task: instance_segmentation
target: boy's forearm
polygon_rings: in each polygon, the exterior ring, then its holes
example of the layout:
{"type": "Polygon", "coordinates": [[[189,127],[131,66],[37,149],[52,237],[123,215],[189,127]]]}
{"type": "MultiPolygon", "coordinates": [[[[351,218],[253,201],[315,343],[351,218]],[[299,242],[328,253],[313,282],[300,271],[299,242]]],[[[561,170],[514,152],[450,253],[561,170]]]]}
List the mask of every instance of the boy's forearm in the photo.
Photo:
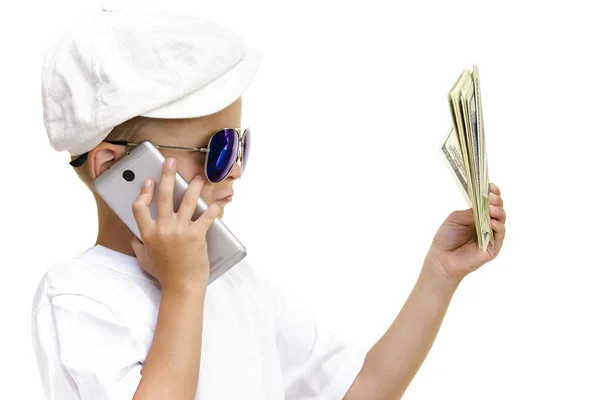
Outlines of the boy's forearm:
{"type": "Polygon", "coordinates": [[[400,399],[403,395],[431,349],[458,283],[450,282],[435,272],[435,268],[430,268],[427,261],[411,293],[402,309],[389,329],[367,354],[364,365],[357,379],[345,399],[358,399],[362,398],[381,399],[400,399]]]}
{"type": "Polygon", "coordinates": [[[204,303],[206,286],[200,285],[193,287],[181,288],[163,291],[153,341],[146,360],[142,369],[142,378],[133,400],[152,400],[156,399],[167,400],[173,399],[184,400],[195,398],[198,383],[201,351],[204,303]]]}

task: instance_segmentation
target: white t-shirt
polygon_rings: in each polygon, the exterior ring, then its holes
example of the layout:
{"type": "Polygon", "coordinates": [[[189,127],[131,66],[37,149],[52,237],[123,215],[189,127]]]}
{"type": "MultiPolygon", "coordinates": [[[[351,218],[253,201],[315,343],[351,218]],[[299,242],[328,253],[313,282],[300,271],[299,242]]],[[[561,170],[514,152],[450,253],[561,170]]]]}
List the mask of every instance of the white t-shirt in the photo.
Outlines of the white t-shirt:
{"type": "MultiPolygon", "coordinates": [[[[44,389],[48,400],[119,400],[132,399],[140,380],[140,372],[151,345],[160,302],[160,286],[140,268],[136,259],[101,246],[94,246],[75,258],[51,267],[41,281],[34,300],[32,314],[32,332],[34,348],[44,389]]],[[[206,293],[200,377],[196,399],[225,400],[342,399],[362,367],[366,354],[364,350],[336,341],[331,334],[319,331],[309,316],[286,300],[280,292],[265,280],[260,278],[248,263],[243,261],[209,285],[206,293]]]]}

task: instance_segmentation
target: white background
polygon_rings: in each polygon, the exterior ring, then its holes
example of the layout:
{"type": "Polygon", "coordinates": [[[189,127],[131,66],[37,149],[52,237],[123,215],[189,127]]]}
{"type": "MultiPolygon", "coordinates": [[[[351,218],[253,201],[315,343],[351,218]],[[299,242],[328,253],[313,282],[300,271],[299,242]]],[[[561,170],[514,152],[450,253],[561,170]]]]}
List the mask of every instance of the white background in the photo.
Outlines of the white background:
{"type": "MultiPolygon", "coordinates": [[[[154,7],[212,17],[242,33],[248,46],[262,50],[263,65],[245,98],[244,121],[253,127],[253,153],[248,171],[236,187],[236,198],[224,220],[249,249],[248,261],[304,304],[325,327],[337,330],[339,337],[369,347],[379,338],[400,310],[414,283],[435,231],[450,211],[466,206],[439,155],[438,148],[451,121],[446,95],[461,71],[475,63],[480,67],[491,179],[501,187],[508,215],[506,244],[499,258],[466,279],[455,296],[434,347],[407,392],[404,399],[599,399],[600,347],[598,271],[598,204],[600,63],[598,56],[600,28],[591,2],[475,1],[248,1],[202,1],[174,0],[138,2],[154,7]]],[[[1,181],[0,193],[2,268],[0,351],[0,399],[43,399],[29,333],[31,300],[40,277],[53,263],[77,254],[94,243],[96,225],[94,201],[68,165],[68,155],[56,153],[49,146],[42,121],[40,74],[45,47],[76,17],[100,9],[100,1],[18,1],[1,9],[0,115],[1,181]]]]}

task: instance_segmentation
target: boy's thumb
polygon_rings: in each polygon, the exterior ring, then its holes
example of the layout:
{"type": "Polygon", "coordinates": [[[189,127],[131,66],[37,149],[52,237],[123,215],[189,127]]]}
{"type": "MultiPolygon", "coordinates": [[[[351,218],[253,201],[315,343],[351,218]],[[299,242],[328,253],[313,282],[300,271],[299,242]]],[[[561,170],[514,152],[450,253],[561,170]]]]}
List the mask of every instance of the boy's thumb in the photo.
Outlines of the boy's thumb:
{"type": "Polygon", "coordinates": [[[134,235],[133,236],[131,244],[132,248],[138,259],[144,254],[144,246],[142,242],[134,235]]]}

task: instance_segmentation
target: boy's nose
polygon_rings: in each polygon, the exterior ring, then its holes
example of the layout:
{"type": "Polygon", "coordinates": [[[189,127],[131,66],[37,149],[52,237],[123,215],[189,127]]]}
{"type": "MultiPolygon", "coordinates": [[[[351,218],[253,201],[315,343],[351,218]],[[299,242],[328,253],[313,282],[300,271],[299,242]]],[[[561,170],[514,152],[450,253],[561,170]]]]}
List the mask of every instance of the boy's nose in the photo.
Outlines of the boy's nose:
{"type": "Polygon", "coordinates": [[[242,173],[241,163],[240,161],[236,161],[232,167],[227,177],[227,178],[238,179],[241,177],[242,173]]]}

